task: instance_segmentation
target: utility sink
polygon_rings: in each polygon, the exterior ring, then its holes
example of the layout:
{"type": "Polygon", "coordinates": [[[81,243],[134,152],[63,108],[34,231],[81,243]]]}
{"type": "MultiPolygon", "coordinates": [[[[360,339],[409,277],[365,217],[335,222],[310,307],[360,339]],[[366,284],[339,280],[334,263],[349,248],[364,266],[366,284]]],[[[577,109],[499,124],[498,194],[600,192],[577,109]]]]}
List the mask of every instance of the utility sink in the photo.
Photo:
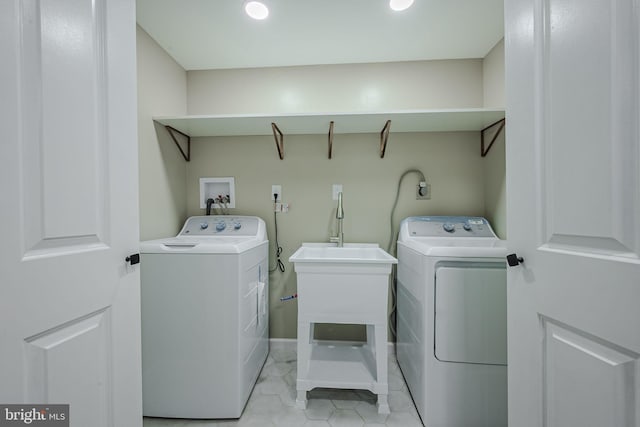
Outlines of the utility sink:
{"type": "Polygon", "coordinates": [[[289,261],[294,263],[312,263],[343,264],[347,263],[352,264],[389,264],[397,264],[397,260],[375,244],[346,244],[342,247],[338,247],[334,244],[308,243],[305,243],[290,257],[289,261]]]}
{"type": "Polygon", "coordinates": [[[288,260],[293,263],[297,276],[298,310],[298,329],[297,346],[298,356],[296,388],[297,392],[296,404],[300,408],[306,408],[308,391],[318,387],[357,389],[366,389],[378,395],[378,411],[381,415],[390,413],[388,402],[387,355],[387,321],[389,281],[392,265],[398,263],[396,259],[374,244],[345,244],[342,248],[333,244],[304,243],[288,260]],[[365,324],[367,333],[367,342],[361,345],[352,345],[348,343],[324,343],[314,339],[313,331],[315,323],[365,324]]]}
{"type": "Polygon", "coordinates": [[[302,318],[313,318],[313,322],[340,323],[375,323],[386,320],[389,276],[392,264],[397,264],[397,259],[390,255],[376,244],[362,244],[358,243],[346,244],[342,247],[327,243],[304,243],[289,259],[294,265],[297,275],[299,314],[302,318]]]}

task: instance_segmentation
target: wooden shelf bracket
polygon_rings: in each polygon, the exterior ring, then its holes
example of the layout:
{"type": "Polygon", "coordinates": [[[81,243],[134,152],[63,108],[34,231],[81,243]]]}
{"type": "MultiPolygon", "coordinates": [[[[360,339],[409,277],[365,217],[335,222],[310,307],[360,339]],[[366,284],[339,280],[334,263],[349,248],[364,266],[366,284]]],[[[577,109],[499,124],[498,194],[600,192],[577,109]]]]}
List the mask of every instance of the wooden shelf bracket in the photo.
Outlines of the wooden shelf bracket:
{"type": "Polygon", "coordinates": [[[165,128],[178,148],[184,158],[188,163],[190,160],[190,136],[185,134],[174,128],[170,126],[166,125],[165,128]],[[177,134],[186,141],[186,147],[184,148],[178,140],[177,134]]]}
{"type": "Polygon", "coordinates": [[[271,124],[274,137],[278,153],[280,160],[283,160],[284,156],[284,143],[283,138],[284,140],[283,134],[275,123],[272,122],[271,124]]]}
{"type": "Polygon", "coordinates": [[[384,158],[385,153],[388,140],[391,123],[391,120],[387,120],[380,134],[380,158],[384,158]]]}
{"type": "Polygon", "coordinates": [[[333,134],[334,122],[334,121],[330,121],[329,127],[328,138],[328,159],[331,159],[332,157],[333,134]]]}
{"type": "Polygon", "coordinates": [[[500,134],[503,130],[505,126],[506,121],[505,117],[488,126],[481,130],[481,157],[485,157],[500,134]],[[499,126],[493,137],[488,145],[485,150],[485,131],[486,131],[492,128],[497,125],[499,126]]]}

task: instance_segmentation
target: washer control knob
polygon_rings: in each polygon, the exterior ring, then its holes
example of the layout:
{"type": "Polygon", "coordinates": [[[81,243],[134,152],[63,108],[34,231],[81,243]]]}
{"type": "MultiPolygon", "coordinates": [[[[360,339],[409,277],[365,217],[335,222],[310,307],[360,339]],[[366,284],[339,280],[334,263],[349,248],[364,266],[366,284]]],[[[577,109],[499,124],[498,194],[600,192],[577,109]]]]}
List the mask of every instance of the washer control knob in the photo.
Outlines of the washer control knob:
{"type": "Polygon", "coordinates": [[[443,228],[446,232],[451,233],[455,231],[455,227],[454,224],[450,223],[444,223],[443,226],[443,228]]]}
{"type": "Polygon", "coordinates": [[[467,231],[471,231],[472,230],[472,226],[471,225],[469,222],[465,222],[463,225],[463,229],[467,231]]]}
{"type": "Polygon", "coordinates": [[[203,230],[207,229],[208,227],[208,223],[204,222],[200,224],[200,229],[203,230]]]}
{"type": "Polygon", "coordinates": [[[239,230],[242,226],[242,224],[238,221],[236,222],[234,222],[234,230],[239,230]]]}
{"type": "Polygon", "coordinates": [[[216,231],[220,232],[224,230],[226,227],[226,223],[222,221],[221,221],[216,224],[216,231]]]}

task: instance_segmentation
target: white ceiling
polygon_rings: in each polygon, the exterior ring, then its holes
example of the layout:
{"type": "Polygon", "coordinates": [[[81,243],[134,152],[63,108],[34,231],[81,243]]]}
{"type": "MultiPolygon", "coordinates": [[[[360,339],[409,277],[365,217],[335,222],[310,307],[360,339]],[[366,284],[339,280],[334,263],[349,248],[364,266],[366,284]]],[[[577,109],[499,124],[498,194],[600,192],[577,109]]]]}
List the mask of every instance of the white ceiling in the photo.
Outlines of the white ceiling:
{"type": "Polygon", "coordinates": [[[269,0],[270,16],[264,21],[253,20],[244,13],[242,0],[137,0],[137,22],[154,39],[186,70],[378,62],[472,58],[483,58],[503,36],[503,0],[415,0],[413,7],[401,12],[393,12],[388,6],[388,0],[269,0]]]}

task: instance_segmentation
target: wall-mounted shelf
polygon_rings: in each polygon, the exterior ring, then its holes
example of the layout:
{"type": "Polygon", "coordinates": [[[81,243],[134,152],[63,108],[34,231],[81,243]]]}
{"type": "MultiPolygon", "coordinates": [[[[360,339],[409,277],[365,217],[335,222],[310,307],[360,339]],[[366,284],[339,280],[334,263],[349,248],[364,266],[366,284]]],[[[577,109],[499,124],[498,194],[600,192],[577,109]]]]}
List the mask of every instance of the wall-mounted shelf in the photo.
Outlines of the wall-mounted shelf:
{"type": "MultiPolygon", "coordinates": [[[[276,124],[282,135],[329,134],[329,142],[331,146],[333,134],[366,133],[380,133],[382,128],[388,137],[387,121],[391,120],[393,133],[410,132],[481,131],[490,125],[504,118],[504,109],[491,109],[473,108],[469,109],[416,110],[378,112],[346,113],[321,113],[256,115],[226,115],[153,117],[155,121],[165,126],[169,126],[191,137],[271,135],[275,137],[281,159],[284,155],[283,136],[277,137],[272,124],[276,124]]],[[[385,153],[381,150],[381,157],[385,153]]]]}

